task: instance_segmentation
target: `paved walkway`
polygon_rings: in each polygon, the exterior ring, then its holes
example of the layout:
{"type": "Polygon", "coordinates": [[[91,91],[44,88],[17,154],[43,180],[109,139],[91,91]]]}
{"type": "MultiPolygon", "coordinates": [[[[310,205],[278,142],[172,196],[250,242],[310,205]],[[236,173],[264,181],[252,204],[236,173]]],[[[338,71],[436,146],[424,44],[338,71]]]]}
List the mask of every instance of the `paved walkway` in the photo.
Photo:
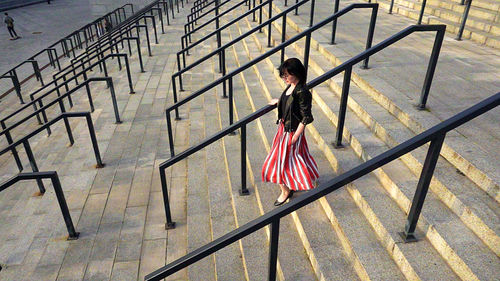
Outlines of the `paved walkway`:
{"type": "MultiPolygon", "coordinates": [[[[49,5],[45,3],[37,4],[7,11],[11,17],[15,20],[15,30],[22,39],[14,41],[9,40],[10,37],[7,28],[3,22],[4,16],[3,12],[0,16],[2,20],[0,31],[0,48],[2,54],[0,57],[0,73],[2,74],[7,71],[20,62],[25,60],[42,49],[48,46],[77,29],[92,21],[95,17],[91,16],[91,12],[89,0],[81,0],[77,1],[65,0],[59,0],[53,2],[49,5]]],[[[5,82],[0,81],[0,84],[5,82]]]]}
{"type": "MultiPolygon", "coordinates": [[[[180,48],[179,36],[182,31],[181,22],[187,17],[182,12],[166,30],[168,35],[159,34],[159,45],[152,44],[153,57],[146,56],[146,42],[141,43],[146,73],[140,73],[136,54],[129,58],[135,94],[129,95],[124,70],[116,74],[116,66],[109,70],[115,84],[122,124],[115,124],[107,90],[101,85],[92,92],[100,96],[95,98],[96,111],[92,115],[102,157],[106,166],[98,171],[93,166],[96,162],[89,156],[88,129],[82,124],[74,122],[75,146],[64,147],[67,139],[59,129],[49,139],[41,135],[32,146],[41,170],[58,170],[75,227],[81,234],[79,239],[74,241],[64,241],[65,231],[52,189],[48,187],[46,195],[32,198],[32,183],[26,182],[4,191],[0,200],[0,261],[5,267],[0,273],[0,280],[142,280],[144,276],[165,263],[166,233],[164,229],[164,216],[159,189],[157,163],[163,162],[168,156],[165,139],[164,109],[168,99],[167,94],[175,64],[174,52],[180,48]]],[[[75,111],[89,110],[84,98],[76,103],[75,111]]],[[[0,167],[0,176],[10,173],[11,165],[0,167]]],[[[74,96],[85,96],[81,93],[74,96]]]]}

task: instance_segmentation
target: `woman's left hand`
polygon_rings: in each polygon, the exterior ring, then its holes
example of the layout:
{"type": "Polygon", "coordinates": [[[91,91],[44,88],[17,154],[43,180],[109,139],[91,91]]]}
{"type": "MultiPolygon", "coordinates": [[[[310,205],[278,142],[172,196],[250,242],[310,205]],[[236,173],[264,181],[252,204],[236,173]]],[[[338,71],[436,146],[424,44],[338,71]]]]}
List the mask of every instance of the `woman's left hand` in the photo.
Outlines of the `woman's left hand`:
{"type": "Polygon", "coordinates": [[[303,123],[299,123],[297,130],[294,133],[291,141],[292,145],[296,143],[302,133],[304,132],[305,126],[303,123]]]}

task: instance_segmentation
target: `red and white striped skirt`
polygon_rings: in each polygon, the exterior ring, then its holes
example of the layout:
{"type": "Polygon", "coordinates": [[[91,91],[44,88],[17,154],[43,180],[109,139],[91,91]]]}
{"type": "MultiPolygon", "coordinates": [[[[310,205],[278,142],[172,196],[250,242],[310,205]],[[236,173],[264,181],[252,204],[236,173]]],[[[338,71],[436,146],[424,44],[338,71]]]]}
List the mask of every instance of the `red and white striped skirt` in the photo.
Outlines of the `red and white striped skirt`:
{"type": "Polygon", "coordinates": [[[292,145],[291,142],[293,136],[293,132],[285,132],[283,122],[279,122],[278,130],[273,140],[272,147],[264,162],[262,169],[262,180],[265,182],[270,182],[278,184],[284,184],[289,188],[296,191],[301,190],[309,190],[315,187],[313,183],[319,176],[317,165],[309,151],[306,139],[304,133],[301,134],[296,143],[292,145]]]}

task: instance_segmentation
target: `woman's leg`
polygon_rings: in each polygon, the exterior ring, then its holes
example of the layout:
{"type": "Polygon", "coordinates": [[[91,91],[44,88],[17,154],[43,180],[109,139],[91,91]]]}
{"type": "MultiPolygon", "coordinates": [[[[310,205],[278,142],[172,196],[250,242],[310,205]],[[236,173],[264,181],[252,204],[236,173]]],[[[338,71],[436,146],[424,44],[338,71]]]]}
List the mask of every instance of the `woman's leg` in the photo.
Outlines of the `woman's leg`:
{"type": "Polygon", "coordinates": [[[285,200],[288,196],[290,192],[290,190],[286,185],[282,184],[280,184],[281,192],[281,193],[277,200],[281,202],[285,200]]]}

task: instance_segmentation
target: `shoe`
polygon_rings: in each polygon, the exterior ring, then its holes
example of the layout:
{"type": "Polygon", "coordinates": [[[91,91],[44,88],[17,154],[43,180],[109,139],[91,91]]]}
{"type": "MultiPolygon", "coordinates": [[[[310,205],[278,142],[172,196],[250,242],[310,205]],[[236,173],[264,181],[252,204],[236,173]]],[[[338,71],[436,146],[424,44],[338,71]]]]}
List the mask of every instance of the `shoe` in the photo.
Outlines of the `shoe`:
{"type": "Polygon", "coordinates": [[[278,201],[278,199],[274,202],[274,206],[279,206],[286,202],[288,199],[292,198],[294,191],[295,190],[290,190],[290,191],[287,197],[282,202],[278,201]]]}

